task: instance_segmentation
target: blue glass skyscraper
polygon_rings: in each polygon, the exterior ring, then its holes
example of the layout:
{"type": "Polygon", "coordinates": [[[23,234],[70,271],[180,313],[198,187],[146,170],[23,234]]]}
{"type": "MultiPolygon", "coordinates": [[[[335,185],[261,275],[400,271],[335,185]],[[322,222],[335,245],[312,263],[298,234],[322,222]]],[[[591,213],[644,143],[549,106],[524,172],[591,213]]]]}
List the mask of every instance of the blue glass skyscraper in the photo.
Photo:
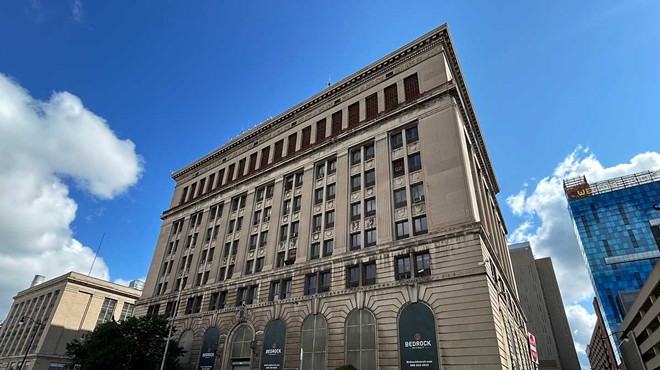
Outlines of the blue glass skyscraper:
{"type": "Polygon", "coordinates": [[[625,316],[625,312],[630,301],[630,292],[640,289],[651,272],[660,255],[660,234],[658,228],[660,212],[653,207],[660,203],[660,171],[640,173],[589,184],[584,177],[577,178],[564,181],[564,188],[580,245],[601,310],[610,334],[615,333],[625,316]]]}

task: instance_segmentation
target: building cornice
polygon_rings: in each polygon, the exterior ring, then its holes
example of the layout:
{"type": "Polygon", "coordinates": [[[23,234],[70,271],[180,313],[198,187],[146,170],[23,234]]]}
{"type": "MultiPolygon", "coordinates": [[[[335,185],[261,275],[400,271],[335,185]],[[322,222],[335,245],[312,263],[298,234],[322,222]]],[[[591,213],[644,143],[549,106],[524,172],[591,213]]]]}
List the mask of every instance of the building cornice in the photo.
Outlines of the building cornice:
{"type": "Polygon", "coordinates": [[[362,91],[370,82],[374,85],[374,79],[405,63],[406,69],[418,63],[422,60],[410,60],[434,47],[442,45],[447,53],[454,77],[457,81],[460,99],[465,105],[467,111],[462,113],[468,123],[471,139],[478,144],[479,157],[482,167],[487,169],[487,177],[490,186],[495,192],[499,192],[499,186],[496,182],[477,120],[454,50],[447,25],[443,24],[439,27],[344,79],[272,119],[269,119],[228,142],[220,148],[187,166],[173,173],[172,178],[176,181],[214,161],[248,144],[252,144],[265,134],[277,128],[288,129],[292,123],[305,121],[322,112],[333,107],[337,101],[344,101],[362,91]]]}

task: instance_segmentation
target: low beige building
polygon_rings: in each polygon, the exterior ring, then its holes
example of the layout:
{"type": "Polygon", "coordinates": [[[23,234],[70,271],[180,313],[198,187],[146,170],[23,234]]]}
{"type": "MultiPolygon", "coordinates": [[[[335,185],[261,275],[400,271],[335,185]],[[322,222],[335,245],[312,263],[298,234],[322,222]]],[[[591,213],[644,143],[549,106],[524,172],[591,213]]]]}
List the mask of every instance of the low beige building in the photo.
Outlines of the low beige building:
{"type": "Polygon", "coordinates": [[[137,313],[173,315],[179,343],[188,351],[182,360],[187,369],[333,369],[349,362],[360,369],[531,369],[524,318],[520,307],[505,236],[506,231],[496,196],[499,189],[447,26],[441,26],[279,115],[240,135],[215,151],[172,174],[176,184],[170,207],[162,215],[163,223],[137,313]]]}
{"type": "Polygon", "coordinates": [[[0,369],[18,369],[28,348],[29,352],[23,370],[54,370],[63,369],[69,362],[65,355],[66,344],[75,339],[80,339],[84,334],[94,330],[99,323],[111,320],[121,320],[133,315],[136,300],[141,296],[140,291],[74,272],[66,274],[32,286],[18,293],[0,330],[0,369]]]}

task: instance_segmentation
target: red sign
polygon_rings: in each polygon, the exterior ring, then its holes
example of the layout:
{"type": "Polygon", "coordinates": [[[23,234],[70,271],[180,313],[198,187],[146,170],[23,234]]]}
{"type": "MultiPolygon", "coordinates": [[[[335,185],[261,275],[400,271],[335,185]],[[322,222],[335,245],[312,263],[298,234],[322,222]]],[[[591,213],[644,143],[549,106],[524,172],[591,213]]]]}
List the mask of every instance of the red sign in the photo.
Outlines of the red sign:
{"type": "Polygon", "coordinates": [[[530,333],[528,333],[528,338],[530,353],[533,362],[538,365],[539,364],[535,337],[530,333]]]}

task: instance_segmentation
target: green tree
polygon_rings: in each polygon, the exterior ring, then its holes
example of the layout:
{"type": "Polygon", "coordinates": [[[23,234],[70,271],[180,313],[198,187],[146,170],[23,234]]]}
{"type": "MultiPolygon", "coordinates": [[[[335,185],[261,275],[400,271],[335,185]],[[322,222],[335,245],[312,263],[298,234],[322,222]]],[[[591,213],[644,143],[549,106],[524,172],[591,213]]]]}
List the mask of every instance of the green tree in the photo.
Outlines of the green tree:
{"type": "MultiPolygon", "coordinates": [[[[67,344],[67,354],[74,364],[80,364],[83,370],[159,370],[161,363],[170,326],[167,319],[162,316],[147,315],[139,318],[132,317],[120,322],[111,321],[98,325],[94,331],[89,334],[82,340],[75,340],[67,344]]],[[[184,351],[174,340],[170,341],[165,369],[170,370],[183,370],[177,358],[182,355],[184,351]]]]}

